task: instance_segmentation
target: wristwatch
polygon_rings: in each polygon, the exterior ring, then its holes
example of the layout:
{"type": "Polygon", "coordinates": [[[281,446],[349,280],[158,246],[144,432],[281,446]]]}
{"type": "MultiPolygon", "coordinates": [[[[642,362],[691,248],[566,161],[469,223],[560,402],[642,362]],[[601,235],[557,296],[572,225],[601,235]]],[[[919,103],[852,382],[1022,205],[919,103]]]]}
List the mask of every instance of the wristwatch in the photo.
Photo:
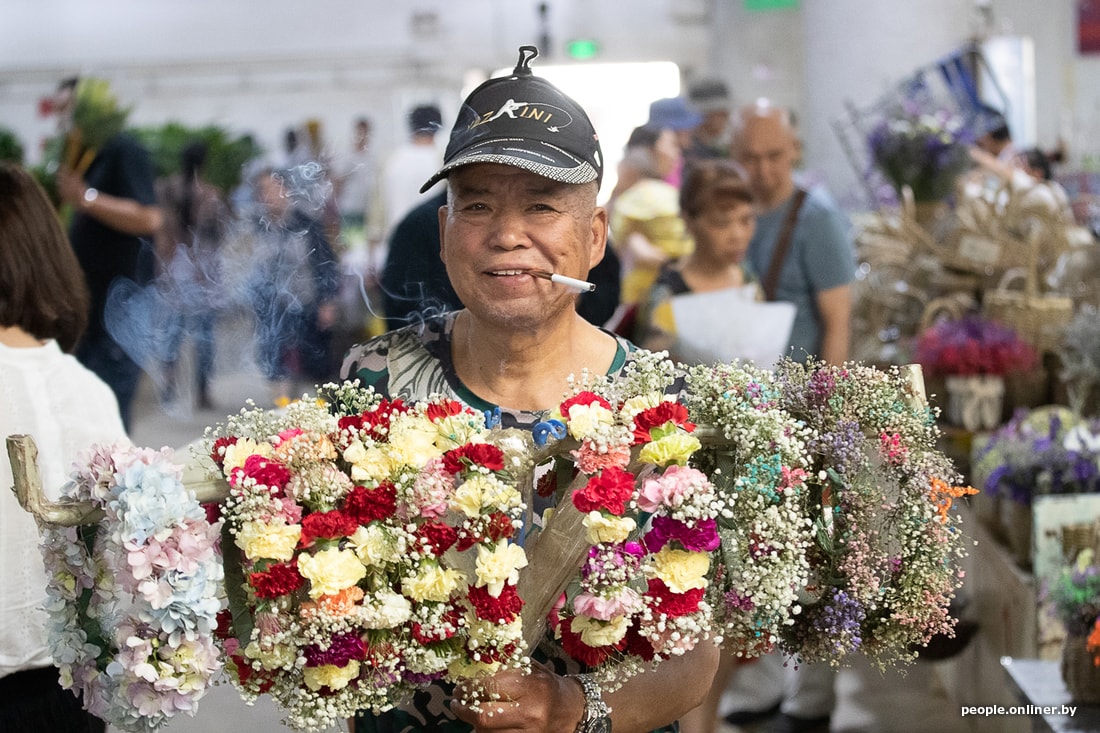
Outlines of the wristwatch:
{"type": "Polygon", "coordinates": [[[98,197],[99,193],[97,189],[93,187],[89,187],[84,190],[83,197],[82,208],[88,208],[98,197]]]}
{"type": "Polygon", "coordinates": [[[577,674],[571,676],[581,684],[585,697],[584,715],[573,733],[612,733],[612,722],[610,716],[611,708],[603,701],[600,687],[591,674],[577,674]]]}

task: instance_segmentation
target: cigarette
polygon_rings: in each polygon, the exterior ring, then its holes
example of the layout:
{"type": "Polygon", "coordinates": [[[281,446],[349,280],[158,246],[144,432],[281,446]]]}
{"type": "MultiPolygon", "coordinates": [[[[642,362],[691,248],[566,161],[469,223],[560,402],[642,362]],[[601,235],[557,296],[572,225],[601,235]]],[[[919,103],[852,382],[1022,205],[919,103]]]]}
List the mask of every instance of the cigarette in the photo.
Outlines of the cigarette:
{"type": "Polygon", "coordinates": [[[596,287],[595,284],[585,281],[558,274],[540,270],[530,270],[527,272],[533,276],[553,282],[564,286],[579,293],[590,292],[594,291],[596,287]]]}

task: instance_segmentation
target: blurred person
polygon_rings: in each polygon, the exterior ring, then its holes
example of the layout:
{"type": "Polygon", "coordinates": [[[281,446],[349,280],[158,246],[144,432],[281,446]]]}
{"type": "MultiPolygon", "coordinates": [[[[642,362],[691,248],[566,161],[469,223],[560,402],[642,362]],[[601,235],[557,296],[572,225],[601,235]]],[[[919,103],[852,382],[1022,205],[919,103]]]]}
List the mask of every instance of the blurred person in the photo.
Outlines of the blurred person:
{"type": "Polygon", "coordinates": [[[613,197],[611,204],[610,227],[611,240],[622,263],[621,302],[629,305],[638,303],[655,281],[660,267],[687,254],[692,250],[692,242],[679,215],[678,189],[664,179],[680,162],[680,150],[676,134],[672,129],[641,126],[631,133],[624,158],[636,166],[638,180],[613,197]]]}
{"type": "Polygon", "coordinates": [[[741,110],[735,118],[733,156],[745,172],[757,209],[757,228],[749,247],[748,260],[751,268],[759,274],[767,299],[793,302],[797,308],[788,354],[800,363],[812,356],[838,366],[847,359],[850,346],[851,284],[855,276],[855,257],[849,222],[830,195],[819,186],[806,191],[795,183],[794,168],[800,156],[800,145],[787,110],[762,100],[741,110]]]}
{"type": "MultiPolygon", "coordinates": [[[[90,162],[77,164],[78,168],[62,167],[58,172],[58,189],[61,200],[73,209],[68,237],[84,272],[91,298],[88,326],[75,354],[81,363],[101,377],[114,391],[124,423],[129,426],[133,399],[141,373],[141,366],[134,361],[114,334],[109,333],[105,319],[110,291],[115,281],[125,278],[142,286],[152,279],[155,257],[148,240],[162,227],[163,215],[156,203],[154,166],[148,151],[131,135],[121,132],[110,136],[99,150],[90,151],[90,162]]],[[[60,85],[56,105],[64,124],[72,125],[75,132],[86,140],[94,131],[80,130],[71,115],[84,86],[78,80],[66,80],[60,85]]]]}
{"type": "Polygon", "coordinates": [[[674,186],[679,187],[683,170],[683,151],[691,149],[694,133],[704,121],[704,117],[684,96],[657,99],[650,104],[648,118],[644,126],[658,130],[670,130],[675,133],[676,143],[681,155],[673,169],[663,176],[664,180],[674,186]]]}
{"type": "MultiPolygon", "coordinates": [[[[0,395],[0,435],[26,434],[34,438],[38,449],[37,463],[47,500],[57,501],[77,453],[94,443],[110,443],[127,439],[116,399],[109,386],[68,353],[76,346],[87,322],[89,297],[83,274],[47,195],[28,172],[12,163],[0,163],[0,395]]],[[[6,561],[0,567],[0,724],[0,730],[16,732],[101,733],[106,724],[83,710],[79,699],[62,687],[48,647],[45,612],[47,577],[38,552],[40,537],[34,518],[20,507],[13,492],[5,489],[0,497],[0,549],[6,561]]],[[[10,488],[15,482],[7,459],[0,461],[0,485],[10,488]]]]}
{"type": "Polygon", "coordinates": [[[176,398],[180,352],[185,334],[194,341],[196,402],[200,409],[211,409],[210,383],[215,355],[215,325],[218,309],[223,305],[224,295],[220,290],[219,251],[229,223],[229,209],[218,189],[201,177],[209,151],[205,141],[197,140],[186,144],[180,153],[180,171],[157,182],[157,198],[164,215],[164,223],[156,236],[156,250],[162,270],[157,279],[157,290],[166,316],[158,335],[165,340],[161,357],[163,362],[161,397],[166,402],[176,398]]]}
{"type": "Polygon", "coordinates": [[[1067,225],[1075,225],[1076,221],[1067,191],[1053,178],[1051,164],[1047,154],[1036,147],[1022,151],[1010,162],[1006,162],[985,149],[976,145],[970,149],[970,155],[983,173],[993,178],[992,185],[996,187],[993,191],[983,191],[980,181],[976,185],[972,179],[963,184],[963,195],[972,196],[1001,193],[1007,195],[998,203],[1005,205],[1008,195],[1014,196],[1023,209],[1048,216],[1067,225]]]}
{"type": "Polygon", "coordinates": [[[378,172],[374,153],[370,146],[371,138],[371,122],[365,117],[360,117],[355,120],[351,150],[337,160],[334,178],[337,198],[339,205],[342,230],[346,233],[352,231],[361,232],[365,225],[368,206],[374,195],[378,172]]]}
{"type": "Polygon", "coordinates": [[[756,226],[751,193],[731,160],[702,160],[688,169],[679,193],[680,214],[694,243],[694,249],[681,259],[663,266],[656,281],[639,308],[636,330],[639,345],[652,351],[669,351],[671,358],[686,362],[685,350],[679,341],[672,302],[677,295],[736,289],[739,296],[751,301],[763,300],[757,277],[744,266],[747,250],[756,226]]]}
{"type": "MultiPolygon", "coordinates": [[[[632,363],[636,347],[584,321],[576,312],[576,293],[529,273],[540,268],[583,280],[603,255],[607,233],[606,211],[596,203],[603,166],[598,140],[585,111],[550,83],[534,75],[528,65],[536,50],[526,46],[512,75],[489,80],[470,93],[454,126],[443,167],[428,179],[422,190],[447,177],[448,204],[438,212],[442,257],[450,280],[465,308],[385,335],[352,350],[345,361],[342,377],[359,379],[392,398],[418,399],[439,393],[481,411],[499,409],[502,426],[530,429],[559,404],[568,376],[584,373],[618,375],[632,363]],[[494,115],[520,99],[535,110],[564,110],[574,122],[568,127],[552,129],[537,115],[494,115]]],[[[707,643],[629,679],[613,692],[602,692],[595,680],[577,677],[585,671],[548,635],[537,649],[541,661],[526,676],[513,669],[498,673],[489,681],[504,702],[500,713],[472,710],[451,699],[451,691],[439,683],[417,694],[408,706],[375,715],[363,713],[355,720],[354,733],[430,731],[526,731],[594,733],[613,729],[618,733],[675,730],[672,720],[701,701],[717,662],[717,650],[707,643]]],[[[536,496],[540,513],[548,502],[536,496]]]]}
{"type": "Polygon", "coordinates": [[[331,348],[333,332],[339,320],[338,295],[339,265],[317,212],[320,202],[298,201],[299,183],[292,172],[268,169],[260,172],[253,182],[260,207],[258,218],[253,222],[255,239],[254,266],[248,278],[248,291],[256,322],[256,345],[259,368],[272,387],[272,402],[282,404],[295,396],[296,384],[304,379],[315,383],[330,381],[338,370],[331,348]]]}
{"type": "Polygon", "coordinates": [[[684,148],[684,165],[688,167],[694,162],[702,160],[728,158],[730,153],[730,129],[732,110],[732,98],[725,82],[716,78],[702,78],[692,83],[689,87],[687,98],[691,106],[702,115],[702,120],[692,131],[689,143],[684,148]]]}

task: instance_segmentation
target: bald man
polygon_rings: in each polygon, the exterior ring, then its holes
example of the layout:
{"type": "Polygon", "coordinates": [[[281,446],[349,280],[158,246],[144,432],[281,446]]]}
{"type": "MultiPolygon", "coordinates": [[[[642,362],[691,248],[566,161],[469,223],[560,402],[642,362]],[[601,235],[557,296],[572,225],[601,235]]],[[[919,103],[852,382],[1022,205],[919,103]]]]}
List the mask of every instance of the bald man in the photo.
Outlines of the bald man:
{"type": "Polygon", "coordinates": [[[807,191],[804,200],[797,201],[794,168],[800,156],[800,146],[788,110],[762,100],[738,111],[734,119],[733,156],[745,170],[757,210],[757,229],[749,247],[748,261],[765,283],[787,218],[793,206],[798,205],[787,251],[782,258],[773,299],[795,303],[797,309],[787,353],[797,361],[803,362],[812,355],[833,364],[841,364],[850,354],[851,283],[855,274],[855,258],[849,222],[828,193],[818,187],[807,191]]]}

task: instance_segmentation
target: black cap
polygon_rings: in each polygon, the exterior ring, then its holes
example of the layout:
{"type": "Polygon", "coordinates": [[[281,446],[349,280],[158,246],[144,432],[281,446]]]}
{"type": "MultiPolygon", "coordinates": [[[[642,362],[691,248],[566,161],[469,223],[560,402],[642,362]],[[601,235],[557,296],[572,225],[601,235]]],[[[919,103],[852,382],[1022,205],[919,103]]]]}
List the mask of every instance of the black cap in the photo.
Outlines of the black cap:
{"type": "Polygon", "coordinates": [[[488,80],[472,92],[465,101],[454,126],[445,153],[443,167],[421,187],[422,193],[460,166],[482,162],[503,164],[518,167],[559,182],[579,184],[602,180],[603,161],[597,135],[585,111],[574,101],[545,79],[533,75],[528,63],[539,54],[534,46],[521,46],[519,60],[511,75],[488,80]]]}

